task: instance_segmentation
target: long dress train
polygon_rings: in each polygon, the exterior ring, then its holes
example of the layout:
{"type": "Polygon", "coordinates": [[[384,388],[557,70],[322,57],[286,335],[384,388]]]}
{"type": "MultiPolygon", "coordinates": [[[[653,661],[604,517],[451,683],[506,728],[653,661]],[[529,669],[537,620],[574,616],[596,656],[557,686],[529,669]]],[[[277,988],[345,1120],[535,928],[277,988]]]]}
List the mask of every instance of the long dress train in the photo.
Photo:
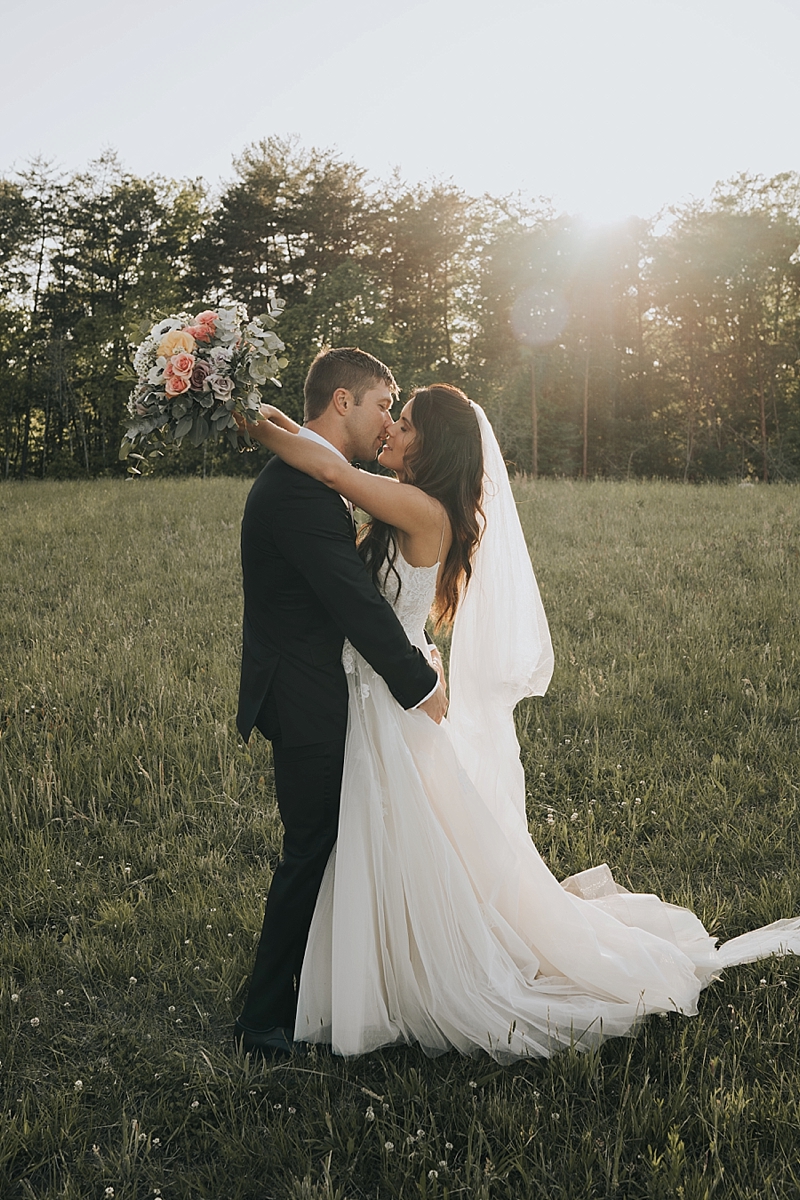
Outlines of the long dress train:
{"type": "MultiPolygon", "coordinates": [[[[296,1039],[330,1044],[336,1054],[357,1055],[394,1042],[416,1042],[430,1055],[452,1048],[469,1053],[482,1049],[498,1059],[546,1055],[571,1044],[583,1049],[605,1038],[626,1034],[647,1014],[668,1011],[696,1014],[699,992],[727,966],[776,953],[800,952],[800,919],[780,921],[717,948],[695,914],[647,894],[632,894],[617,886],[604,864],[559,884],[538,854],[520,810],[495,805],[475,787],[474,778],[492,779],[493,763],[484,761],[468,773],[456,749],[459,739],[445,722],[438,727],[424,713],[400,709],[380,676],[346,643],[344,655],[350,706],[338,841],[328,865],[314,915],[300,983],[296,1039]]],[[[424,626],[434,595],[437,567],[412,568],[398,555],[396,565],[402,584],[394,606],[412,642],[424,649],[424,626]]],[[[503,774],[503,747],[498,747],[493,769],[503,774]]]]}

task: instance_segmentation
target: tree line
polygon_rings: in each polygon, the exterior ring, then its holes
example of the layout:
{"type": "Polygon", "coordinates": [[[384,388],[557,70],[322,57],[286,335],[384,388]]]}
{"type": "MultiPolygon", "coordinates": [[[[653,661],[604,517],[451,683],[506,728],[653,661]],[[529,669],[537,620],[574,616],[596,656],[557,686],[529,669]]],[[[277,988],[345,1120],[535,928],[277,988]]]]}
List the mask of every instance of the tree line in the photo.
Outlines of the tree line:
{"type": "MultiPolygon", "coordinates": [[[[390,364],[404,390],[437,380],[456,383],[485,406],[510,464],[526,473],[586,477],[655,476],[693,481],[741,477],[783,481],[800,477],[800,173],[767,178],[744,175],[718,185],[709,198],[600,230],[557,211],[546,201],[470,196],[450,181],[408,185],[398,175],[378,186],[358,166],[331,151],[309,150],[293,140],[269,138],[248,148],[234,164],[233,180],[214,196],[203,182],[134,177],[109,153],[71,177],[38,160],[0,182],[0,477],[17,479],[125,473],[117,459],[129,386],[124,377],[143,329],[157,317],[235,299],[257,316],[273,292],[287,302],[278,330],[291,360],[274,399],[296,418],[302,412],[302,382],[309,362],[323,345],[359,345],[390,364]]],[[[174,472],[252,472],[261,464],[218,443],[165,460],[161,469],[174,472]]]]}

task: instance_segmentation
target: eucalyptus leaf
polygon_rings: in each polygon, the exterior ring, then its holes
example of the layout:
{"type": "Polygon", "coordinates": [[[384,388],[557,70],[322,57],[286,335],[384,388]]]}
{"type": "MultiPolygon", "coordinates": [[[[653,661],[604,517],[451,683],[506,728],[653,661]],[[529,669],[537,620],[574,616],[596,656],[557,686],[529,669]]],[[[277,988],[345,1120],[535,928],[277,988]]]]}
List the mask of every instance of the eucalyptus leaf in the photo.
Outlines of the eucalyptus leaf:
{"type": "Polygon", "coordinates": [[[190,441],[195,447],[199,447],[208,437],[210,432],[210,428],[209,423],[205,416],[200,413],[196,413],[194,417],[189,436],[190,441]]]}
{"type": "Polygon", "coordinates": [[[128,458],[133,444],[129,438],[125,437],[122,441],[119,452],[118,459],[119,461],[123,461],[128,458]]]}
{"type": "Polygon", "coordinates": [[[189,432],[193,424],[193,419],[191,414],[185,414],[176,424],[173,436],[175,441],[179,440],[189,432]]]}

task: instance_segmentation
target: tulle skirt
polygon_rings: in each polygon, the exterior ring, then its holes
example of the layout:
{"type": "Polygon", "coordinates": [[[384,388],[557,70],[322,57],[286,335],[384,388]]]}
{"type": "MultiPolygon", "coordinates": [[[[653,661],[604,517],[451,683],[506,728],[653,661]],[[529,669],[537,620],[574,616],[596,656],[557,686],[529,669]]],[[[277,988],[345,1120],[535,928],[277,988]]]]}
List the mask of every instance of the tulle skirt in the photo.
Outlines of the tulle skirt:
{"type": "Polygon", "coordinates": [[[725,966],[787,951],[800,952],[800,920],[783,921],[733,940],[720,949],[694,914],[648,894],[633,894],[617,886],[605,864],[558,883],[539,855],[522,818],[510,810],[500,814],[484,802],[459,762],[446,721],[438,727],[424,713],[400,709],[381,678],[358,656],[349,677],[350,709],[338,841],[327,867],[311,927],[299,988],[296,1040],[329,1044],[338,1055],[358,1055],[392,1043],[417,1043],[428,1053],[485,1051],[500,1061],[527,1056],[545,1056],[570,1045],[583,1050],[606,1038],[630,1033],[646,1015],[669,1011],[696,1014],[699,993],[725,966]]]}

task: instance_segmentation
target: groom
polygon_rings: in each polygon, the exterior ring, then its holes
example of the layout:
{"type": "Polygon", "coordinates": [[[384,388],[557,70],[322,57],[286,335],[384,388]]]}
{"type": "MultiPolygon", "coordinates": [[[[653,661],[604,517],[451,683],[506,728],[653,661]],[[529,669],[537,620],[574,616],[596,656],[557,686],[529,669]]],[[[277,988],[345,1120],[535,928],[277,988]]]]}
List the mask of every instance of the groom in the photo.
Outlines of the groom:
{"type": "MultiPolygon", "coordinates": [[[[445,714],[446,700],[435,670],[409,641],[392,609],[375,589],[356,550],[351,506],[336,492],[273,457],[264,468],[249,493],[244,512],[241,543],[244,592],[243,654],[237,725],[246,743],[255,725],[272,743],[277,802],[284,828],[283,857],[273,876],[247,1000],[235,1028],[235,1041],[243,1050],[273,1058],[291,1054],[300,970],[321,878],[336,837],[347,722],[347,689],[341,655],[345,636],[384,679],[395,698],[405,709],[419,707],[438,722],[445,714]]],[[[374,461],[391,422],[389,411],[398,388],[389,369],[373,356],[352,347],[322,352],[313,363],[305,380],[305,426],[298,435],[321,441],[349,460],[374,461]]]]}

